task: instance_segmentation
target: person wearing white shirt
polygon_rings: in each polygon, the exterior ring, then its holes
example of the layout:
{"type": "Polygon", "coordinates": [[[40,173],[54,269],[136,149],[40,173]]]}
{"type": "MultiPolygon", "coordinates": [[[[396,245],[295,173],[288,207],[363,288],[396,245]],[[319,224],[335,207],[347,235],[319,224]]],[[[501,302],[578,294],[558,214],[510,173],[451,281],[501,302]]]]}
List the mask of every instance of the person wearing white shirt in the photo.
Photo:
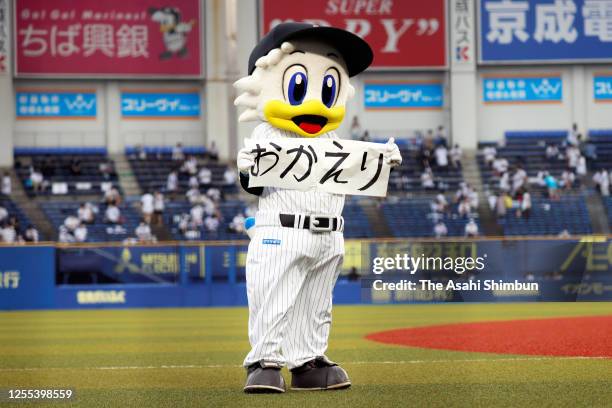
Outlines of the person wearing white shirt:
{"type": "Polygon", "coordinates": [[[107,223],[116,224],[120,223],[121,215],[120,209],[115,205],[114,204],[110,204],[107,208],[105,214],[105,218],[107,223]]]}
{"type": "Polygon", "coordinates": [[[456,144],[451,148],[450,152],[451,162],[454,168],[461,168],[462,149],[461,148],[458,144],[456,144]]]}
{"type": "Polygon", "coordinates": [[[448,164],[448,152],[447,148],[443,145],[439,145],[435,150],[434,152],[436,159],[437,166],[441,169],[444,170],[447,168],[448,164]]]}
{"type": "Polygon", "coordinates": [[[495,171],[498,175],[508,171],[509,164],[507,159],[503,158],[496,158],[493,162],[492,166],[495,171]]]}
{"type": "Polygon", "coordinates": [[[495,159],[496,159],[497,151],[495,147],[493,146],[486,146],[483,150],[483,154],[485,162],[487,165],[491,166],[495,159]]]}
{"type": "Polygon", "coordinates": [[[234,217],[228,227],[228,228],[230,232],[239,233],[245,232],[244,221],[245,223],[245,218],[243,214],[239,213],[234,216],[234,217]]]}
{"type": "Polygon", "coordinates": [[[200,196],[201,196],[200,191],[196,188],[192,188],[187,191],[186,196],[188,200],[192,205],[201,201],[200,196]]]}
{"type": "Polygon", "coordinates": [[[14,243],[16,239],[16,232],[14,226],[10,224],[8,224],[4,226],[0,232],[2,238],[2,242],[7,243],[14,243]]]}
{"type": "Polygon", "coordinates": [[[217,188],[209,188],[206,193],[207,196],[214,201],[217,202],[221,200],[221,191],[217,188]]]}
{"type": "Polygon", "coordinates": [[[501,176],[499,180],[499,189],[502,191],[506,192],[510,191],[510,179],[509,174],[508,172],[504,172],[501,176]]]}
{"type": "Polygon", "coordinates": [[[568,133],[567,136],[567,143],[572,146],[577,146],[578,144],[578,134],[579,136],[578,128],[576,123],[573,123],[572,127],[568,133]]]}
{"type": "Polygon", "coordinates": [[[431,169],[427,168],[421,175],[421,183],[423,188],[426,189],[434,189],[435,187],[433,175],[431,169]]]}
{"type": "Polygon", "coordinates": [[[30,176],[30,180],[32,185],[32,189],[36,192],[39,192],[43,190],[44,182],[44,178],[42,173],[36,169],[31,168],[31,171],[30,176]]]}
{"type": "Polygon", "coordinates": [[[69,215],[64,221],[64,226],[71,232],[72,232],[78,227],[81,222],[80,222],[79,218],[73,215],[69,215]]]}
{"type": "Polygon", "coordinates": [[[434,229],[434,236],[437,238],[447,236],[448,232],[447,226],[441,221],[440,221],[435,224],[434,229]]]}
{"type": "Polygon", "coordinates": [[[141,209],[143,217],[146,223],[150,223],[151,221],[152,215],[154,211],[154,198],[151,193],[147,192],[141,196],[141,209]]]}
{"type": "Polygon", "coordinates": [[[546,148],[545,155],[546,153],[546,158],[550,161],[551,161],[557,158],[559,154],[559,150],[557,146],[553,144],[549,144],[546,148]]]}
{"type": "Polygon", "coordinates": [[[532,206],[531,196],[529,192],[525,191],[522,196],[522,199],[520,205],[520,215],[526,219],[529,219],[532,206]]]}
{"type": "Polygon", "coordinates": [[[138,239],[138,241],[143,242],[149,242],[153,240],[152,232],[150,227],[149,224],[144,221],[139,224],[135,230],[135,234],[138,239]]]}
{"type": "Polygon", "coordinates": [[[236,172],[231,168],[228,167],[225,171],[224,174],[224,184],[227,185],[232,185],[236,184],[237,180],[236,172]]]}
{"type": "Polygon", "coordinates": [[[203,224],[204,211],[204,207],[202,205],[198,204],[191,208],[190,213],[191,218],[194,225],[199,226],[203,224]]]}
{"type": "Polygon", "coordinates": [[[468,223],[465,226],[465,236],[468,237],[474,237],[478,236],[479,232],[478,226],[474,221],[473,219],[470,219],[468,223]]]}
{"type": "Polygon", "coordinates": [[[568,166],[569,167],[573,169],[577,166],[580,155],[580,152],[578,148],[574,146],[569,146],[566,150],[566,154],[568,166]]]}
{"type": "Polygon", "coordinates": [[[59,231],[58,237],[58,241],[62,243],[70,243],[75,241],[75,239],[73,235],[68,230],[65,226],[60,226],[59,231]]]}
{"type": "Polygon", "coordinates": [[[459,216],[463,217],[467,217],[470,213],[471,211],[471,207],[470,202],[468,198],[465,198],[459,203],[458,208],[458,212],[459,216]]]}
{"type": "Polygon", "coordinates": [[[39,242],[39,232],[31,225],[29,225],[26,230],[24,236],[26,242],[30,242],[35,243],[39,242]]]}
{"type": "Polygon", "coordinates": [[[176,171],[172,171],[168,176],[167,178],[166,185],[166,190],[169,192],[174,192],[178,190],[178,176],[176,171]]]}
{"type": "Polygon", "coordinates": [[[153,202],[154,210],[154,223],[157,225],[162,224],[162,219],[163,213],[165,209],[165,201],[164,196],[161,192],[157,191],[156,191],[154,195],[154,204],[153,202]]]}
{"type": "Polygon", "coordinates": [[[210,232],[216,232],[218,229],[220,224],[218,219],[216,215],[210,215],[212,216],[207,216],[204,222],[205,228],[210,232]]]}
{"type": "Polygon", "coordinates": [[[88,232],[87,226],[85,224],[81,224],[73,231],[74,239],[77,242],[84,242],[87,240],[88,232]]]}
{"type": "Polygon", "coordinates": [[[82,203],[77,211],[77,215],[79,220],[83,223],[87,223],[89,224],[93,222],[94,220],[94,213],[91,205],[87,205],[90,203],[82,203]]]}
{"type": "Polygon", "coordinates": [[[188,160],[184,162],[183,167],[184,172],[188,173],[188,174],[193,176],[197,174],[198,173],[197,166],[198,165],[197,160],[194,156],[190,156],[188,160]]]}
{"type": "Polygon", "coordinates": [[[0,192],[4,195],[8,196],[11,195],[12,189],[12,184],[10,176],[8,173],[4,173],[2,180],[1,188],[0,192]]]}
{"type": "Polygon", "coordinates": [[[586,158],[580,154],[576,168],[576,172],[578,176],[583,177],[587,175],[587,167],[586,158]]]}
{"type": "Polygon", "coordinates": [[[198,173],[199,183],[204,186],[209,186],[212,182],[212,172],[209,168],[205,167],[202,167],[198,173]]]}
{"type": "Polygon", "coordinates": [[[609,176],[608,172],[604,170],[602,170],[601,174],[600,189],[602,196],[606,197],[609,196],[610,179],[609,176]]]}
{"type": "Polygon", "coordinates": [[[8,216],[9,215],[7,210],[4,207],[0,206],[0,222],[4,221],[8,216]]]}
{"type": "Polygon", "coordinates": [[[571,189],[575,180],[575,174],[570,170],[564,170],[562,173],[561,178],[561,182],[560,184],[566,189],[571,189]]]}

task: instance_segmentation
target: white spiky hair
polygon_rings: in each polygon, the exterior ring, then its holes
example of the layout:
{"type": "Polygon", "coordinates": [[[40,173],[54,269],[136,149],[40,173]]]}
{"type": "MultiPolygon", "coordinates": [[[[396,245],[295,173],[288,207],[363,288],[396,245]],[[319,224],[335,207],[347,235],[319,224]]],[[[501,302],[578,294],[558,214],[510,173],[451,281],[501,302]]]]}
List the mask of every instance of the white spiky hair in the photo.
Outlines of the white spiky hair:
{"type": "MultiPolygon", "coordinates": [[[[293,52],[296,48],[291,42],[283,42],[280,47],[270,50],[267,55],[260,57],[255,63],[255,68],[252,74],[244,77],[236,81],[233,85],[240,93],[238,97],[234,100],[234,105],[245,107],[244,111],[239,117],[239,121],[242,122],[258,120],[265,120],[260,102],[261,102],[261,95],[265,82],[265,75],[272,68],[279,64],[282,59],[293,52]]],[[[347,93],[349,99],[355,95],[355,88],[348,82],[347,93]]]]}

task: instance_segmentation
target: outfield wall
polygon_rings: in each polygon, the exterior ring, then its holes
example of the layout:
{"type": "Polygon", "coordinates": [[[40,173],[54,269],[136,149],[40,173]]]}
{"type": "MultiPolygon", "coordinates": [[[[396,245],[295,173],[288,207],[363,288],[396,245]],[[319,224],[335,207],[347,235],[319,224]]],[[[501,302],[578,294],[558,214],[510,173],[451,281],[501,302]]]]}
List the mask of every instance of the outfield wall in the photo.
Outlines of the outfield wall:
{"type": "MultiPolygon", "coordinates": [[[[365,240],[347,240],[344,267],[334,292],[335,304],[371,303],[535,301],[595,301],[612,300],[612,241],[608,238],[574,237],[569,239],[532,239],[426,240],[412,241],[397,239],[371,241],[365,240]],[[462,271],[445,269],[437,265],[421,269],[412,275],[409,270],[393,267],[380,274],[371,273],[375,259],[396,258],[398,254],[413,257],[438,257],[455,261],[480,257],[484,264],[483,270],[462,271]],[[478,281],[531,282],[539,285],[538,291],[506,290],[460,290],[446,287],[448,281],[463,283],[478,281]],[[417,285],[421,279],[443,284],[445,288],[406,290],[373,289],[374,282],[395,283],[413,281],[417,285]]],[[[33,309],[242,306],[246,305],[245,270],[247,242],[166,243],[157,245],[87,244],[78,246],[58,244],[0,247],[0,310],[33,309]]]]}

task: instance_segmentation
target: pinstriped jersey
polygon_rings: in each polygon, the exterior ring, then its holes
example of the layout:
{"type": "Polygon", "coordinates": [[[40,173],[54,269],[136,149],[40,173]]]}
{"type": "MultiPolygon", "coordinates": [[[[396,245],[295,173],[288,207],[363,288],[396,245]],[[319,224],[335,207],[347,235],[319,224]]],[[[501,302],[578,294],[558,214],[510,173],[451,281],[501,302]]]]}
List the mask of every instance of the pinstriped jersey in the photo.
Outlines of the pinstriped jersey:
{"type": "MultiPolygon", "coordinates": [[[[340,194],[333,194],[314,190],[306,191],[302,191],[273,187],[264,187],[263,193],[259,198],[259,212],[264,214],[275,213],[286,213],[319,214],[340,216],[344,206],[345,196],[340,194]]],[[[302,137],[294,133],[273,127],[269,123],[265,122],[256,127],[251,136],[252,140],[260,140],[290,137],[302,137]]],[[[320,138],[339,139],[334,131],[321,134],[320,138]]]]}

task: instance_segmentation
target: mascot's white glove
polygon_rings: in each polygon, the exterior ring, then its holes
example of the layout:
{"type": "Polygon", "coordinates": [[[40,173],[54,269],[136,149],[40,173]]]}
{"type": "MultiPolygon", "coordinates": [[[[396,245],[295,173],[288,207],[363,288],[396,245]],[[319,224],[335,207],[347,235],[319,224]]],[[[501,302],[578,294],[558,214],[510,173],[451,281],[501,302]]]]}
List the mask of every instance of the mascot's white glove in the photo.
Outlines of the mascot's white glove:
{"type": "Polygon", "coordinates": [[[250,149],[245,147],[241,149],[238,153],[237,158],[237,167],[241,173],[246,174],[250,171],[251,167],[253,167],[255,163],[254,153],[251,152],[250,149]]]}
{"type": "Polygon", "coordinates": [[[402,164],[402,159],[400,151],[397,145],[394,141],[394,138],[390,138],[385,145],[384,159],[386,164],[393,168],[402,164]]]}

